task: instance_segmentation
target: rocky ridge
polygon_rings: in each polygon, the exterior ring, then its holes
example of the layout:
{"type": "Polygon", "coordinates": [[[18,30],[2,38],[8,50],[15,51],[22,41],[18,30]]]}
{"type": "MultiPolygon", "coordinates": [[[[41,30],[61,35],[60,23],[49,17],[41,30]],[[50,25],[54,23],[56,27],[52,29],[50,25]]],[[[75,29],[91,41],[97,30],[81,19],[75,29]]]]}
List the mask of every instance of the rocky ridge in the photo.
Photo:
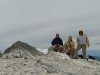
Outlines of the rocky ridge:
{"type": "MultiPolygon", "coordinates": [[[[2,58],[1,57],[0,60],[0,75],[100,75],[100,62],[97,62],[99,61],[89,59],[88,61],[84,59],[71,59],[70,57],[63,53],[55,52],[51,51],[47,54],[41,55],[43,56],[37,55],[33,56],[32,54],[32,56],[26,52],[25,54],[23,50],[20,50],[23,48],[19,48],[18,50],[17,46],[16,48],[13,48],[15,49],[7,53],[6,54],[7,56],[8,54],[9,58],[3,58],[6,55],[4,54],[2,58]],[[21,56],[17,58],[12,55],[19,56],[21,56]],[[21,52],[23,56],[20,55],[20,51],[21,52]],[[26,56],[30,56],[28,58],[24,57],[26,56]],[[17,48],[17,51],[16,49],[17,48]]],[[[25,47],[24,50],[26,49],[25,47]]]]}

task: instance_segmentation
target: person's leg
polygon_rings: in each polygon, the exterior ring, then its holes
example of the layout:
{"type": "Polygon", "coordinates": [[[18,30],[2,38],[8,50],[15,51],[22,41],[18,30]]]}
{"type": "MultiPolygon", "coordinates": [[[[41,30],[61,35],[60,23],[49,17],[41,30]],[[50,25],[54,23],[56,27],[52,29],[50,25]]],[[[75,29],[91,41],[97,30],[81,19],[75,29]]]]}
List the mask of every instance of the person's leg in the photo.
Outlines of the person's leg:
{"type": "Polygon", "coordinates": [[[65,54],[67,54],[69,50],[67,47],[64,47],[63,50],[65,54]]]}
{"type": "Polygon", "coordinates": [[[63,45],[63,53],[66,53],[66,49],[63,45]]]}
{"type": "Polygon", "coordinates": [[[70,50],[71,52],[71,50],[67,48],[66,51],[66,53],[69,57],[71,54],[70,50]]]}
{"type": "Polygon", "coordinates": [[[70,57],[71,57],[71,53],[69,52],[65,53],[70,57]]]}
{"type": "Polygon", "coordinates": [[[86,45],[82,45],[82,48],[83,58],[86,58],[86,45]]]}
{"type": "Polygon", "coordinates": [[[64,52],[63,49],[64,51],[63,47],[64,46],[59,46],[58,49],[59,52],[63,53],[64,52]]]}
{"type": "Polygon", "coordinates": [[[78,53],[81,48],[81,46],[78,46],[75,50],[73,58],[78,58],[78,53]]]}
{"type": "Polygon", "coordinates": [[[54,46],[54,51],[59,52],[58,50],[58,46],[56,46],[58,45],[54,46]]]}
{"type": "Polygon", "coordinates": [[[73,53],[73,49],[69,49],[69,55],[72,59],[73,55],[72,56],[73,53]]]}
{"type": "Polygon", "coordinates": [[[73,47],[71,50],[71,57],[73,58],[74,57],[75,49],[73,47]]]}

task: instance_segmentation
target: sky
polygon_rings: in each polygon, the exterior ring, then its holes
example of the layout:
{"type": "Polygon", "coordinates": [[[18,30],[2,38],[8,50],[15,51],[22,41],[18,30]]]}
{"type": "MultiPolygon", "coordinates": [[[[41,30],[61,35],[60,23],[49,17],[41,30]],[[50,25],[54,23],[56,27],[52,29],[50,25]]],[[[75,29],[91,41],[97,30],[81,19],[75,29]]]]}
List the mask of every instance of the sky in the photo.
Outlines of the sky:
{"type": "Polygon", "coordinates": [[[64,40],[62,41],[66,41],[68,36],[71,35],[73,36],[73,39],[76,39],[79,30],[82,29],[88,36],[90,40],[91,46],[91,48],[95,49],[96,48],[100,48],[100,9],[100,0],[0,0],[0,49],[1,51],[4,50],[10,46],[17,41],[21,41],[29,44],[32,46],[33,46],[44,49],[45,48],[47,48],[52,45],[51,44],[52,39],[54,38],[56,33],[59,33],[61,38],[64,40]]]}

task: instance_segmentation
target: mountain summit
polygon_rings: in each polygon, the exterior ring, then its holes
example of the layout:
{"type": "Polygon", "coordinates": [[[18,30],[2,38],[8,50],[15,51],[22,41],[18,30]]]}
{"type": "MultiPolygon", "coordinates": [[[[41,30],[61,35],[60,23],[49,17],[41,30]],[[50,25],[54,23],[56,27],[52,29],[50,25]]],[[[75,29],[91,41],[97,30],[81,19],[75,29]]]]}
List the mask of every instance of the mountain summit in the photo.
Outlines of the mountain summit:
{"type": "Polygon", "coordinates": [[[67,55],[65,53],[61,53],[52,51],[48,53],[43,55],[43,53],[39,52],[36,48],[31,46],[26,43],[24,43],[19,41],[15,43],[12,46],[5,50],[5,51],[2,58],[0,60],[0,75],[17,75],[15,74],[20,75],[100,75],[100,62],[99,62],[95,60],[89,59],[88,61],[85,59],[72,59],[67,55]],[[42,55],[44,56],[39,56],[42,55]]]}
{"type": "Polygon", "coordinates": [[[24,50],[25,52],[25,50],[31,54],[33,56],[42,55],[44,54],[40,52],[34,47],[33,47],[26,43],[19,41],[15,42],[17,43],[12,44],[12,46],[8,48],[4,51],[4,54],[10,53],[12,51],[17,50],[21,49],[19,50],[24,50]]]}

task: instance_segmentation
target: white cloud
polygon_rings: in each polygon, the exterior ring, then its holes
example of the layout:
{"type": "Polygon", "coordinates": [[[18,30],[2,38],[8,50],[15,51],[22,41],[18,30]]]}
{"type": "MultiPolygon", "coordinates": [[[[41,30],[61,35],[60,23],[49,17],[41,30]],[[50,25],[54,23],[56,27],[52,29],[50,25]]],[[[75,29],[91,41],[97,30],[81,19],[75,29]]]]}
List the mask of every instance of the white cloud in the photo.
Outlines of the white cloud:
{"type": "Polygon", "coordinates": [[[22,41],[30,43],[31,45],[43,48],[47,48],[50,44],[51,41],[54,37],[56,33],[60,33],[64,41],[65,41],[68,35],[72,35],[75,38],[77,35],[78,30],[81,29],[85,30],[86,33],[92,38],[96,38],[97,43],[99,38],[98,38],[100,30],[99,31],[100,25],[99,19],[100,21],[100,1],[98,0],[82,0],[84,1],[76,0],[75,1],[69,0],[62,0],[64,1],[58,0],[37,0],[3,0],[1,1],[0,2],[0,35],[1,37],[0,44],[1,49],[5,49],[13,43],[18,40],[22,40],[22,41]]]}

